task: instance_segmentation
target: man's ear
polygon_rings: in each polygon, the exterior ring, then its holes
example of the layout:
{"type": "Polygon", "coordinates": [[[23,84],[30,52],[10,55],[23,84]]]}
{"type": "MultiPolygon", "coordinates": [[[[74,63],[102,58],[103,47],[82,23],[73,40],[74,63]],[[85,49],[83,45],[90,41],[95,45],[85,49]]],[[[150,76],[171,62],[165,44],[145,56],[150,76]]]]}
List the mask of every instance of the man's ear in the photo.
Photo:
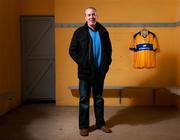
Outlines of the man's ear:
{"type": "Polygon", "coordinates": [[[87,16],[85,16],[85,20],[87,21],[87,16]]]}

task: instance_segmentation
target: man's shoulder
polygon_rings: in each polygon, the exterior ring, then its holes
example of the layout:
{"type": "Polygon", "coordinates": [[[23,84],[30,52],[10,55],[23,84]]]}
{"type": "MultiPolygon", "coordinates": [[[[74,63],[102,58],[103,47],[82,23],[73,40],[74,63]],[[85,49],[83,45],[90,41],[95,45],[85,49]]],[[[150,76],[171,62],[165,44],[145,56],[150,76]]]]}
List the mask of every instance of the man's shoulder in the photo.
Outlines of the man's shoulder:
{"type": "Polygon", "coordinates": [[[101,23],[97,22],[97,27],[100,32],[109,32],[107,30],[101,23]]]}
{"type": "Polygon", "coordinates": [[[86,27],[85,26],[82,26],[78,27],[75,31],[75,33],[79,34],[80,33],[86,32],[86,27]]]}
{"type": "Polygon", "coordinates": [[[77,32],[80,31],[86,31],[87,27],[86,23],[83,25],[79,26],[76,30],[77,32]]]}

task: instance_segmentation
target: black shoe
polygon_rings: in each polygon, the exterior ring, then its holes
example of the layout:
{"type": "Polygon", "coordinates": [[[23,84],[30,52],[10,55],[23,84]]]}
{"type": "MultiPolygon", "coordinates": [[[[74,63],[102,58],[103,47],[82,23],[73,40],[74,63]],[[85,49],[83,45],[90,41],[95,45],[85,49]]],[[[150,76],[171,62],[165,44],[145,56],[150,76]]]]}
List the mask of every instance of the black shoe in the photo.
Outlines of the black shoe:
{"type": "Polygon", "coordinates": [[[80,135],[83,136],[88,136],[89,134],[89,130],[87,129],[80,129],[80,135]]]}
{"type": "Polygon", "coordinates": [[[112,130],[106,126],[104,125],[99,129],[106,133],[112,133],[112,130]]]}

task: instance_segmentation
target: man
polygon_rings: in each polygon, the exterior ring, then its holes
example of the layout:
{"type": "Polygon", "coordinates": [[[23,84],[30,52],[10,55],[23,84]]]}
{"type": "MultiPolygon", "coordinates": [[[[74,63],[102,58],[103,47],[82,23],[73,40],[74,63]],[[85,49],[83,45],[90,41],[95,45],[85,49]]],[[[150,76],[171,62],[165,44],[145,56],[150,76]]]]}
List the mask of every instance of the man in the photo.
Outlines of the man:
{"type": "Polygon", "coordinates": [[[91,89],[92,89],[94,105],[94,110],[95,114],[96,122],[95,128],[107,133],[112,133],[111,129],[105,125],[104,116],[104,106],[103,93],[104,79],[108,70],[112,60],[111,55],[112,51],[111,44],[108,32],[101,24],[97,22],[97,15],[95,7],[89,7],[85,9],[85,18],[86,22],[85,25],[79,28],[75,31],[70,44],[69,53],[73,60],[77,63],[78,67],[79,89],[80,96],[79,105],[79,123],[80,135],[84,136],[88,136],[89,132],[89,104],[91,89]]]}

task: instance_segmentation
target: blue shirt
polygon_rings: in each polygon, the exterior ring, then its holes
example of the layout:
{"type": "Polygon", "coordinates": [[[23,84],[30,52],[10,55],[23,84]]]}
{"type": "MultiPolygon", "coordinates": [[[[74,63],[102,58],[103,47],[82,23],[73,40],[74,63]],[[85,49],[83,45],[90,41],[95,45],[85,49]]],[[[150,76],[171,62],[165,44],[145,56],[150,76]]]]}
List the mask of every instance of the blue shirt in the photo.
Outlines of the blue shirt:
{"type": "Polygon", "coordinates": [[[88,28],[92,41],[93,56],[94,62],[97,68],[101,67],[100,66],[101,61],[102,49],[101,39],[100,38],[99,31],[95,31],[89,28],[89,30],[88,28]]]}

